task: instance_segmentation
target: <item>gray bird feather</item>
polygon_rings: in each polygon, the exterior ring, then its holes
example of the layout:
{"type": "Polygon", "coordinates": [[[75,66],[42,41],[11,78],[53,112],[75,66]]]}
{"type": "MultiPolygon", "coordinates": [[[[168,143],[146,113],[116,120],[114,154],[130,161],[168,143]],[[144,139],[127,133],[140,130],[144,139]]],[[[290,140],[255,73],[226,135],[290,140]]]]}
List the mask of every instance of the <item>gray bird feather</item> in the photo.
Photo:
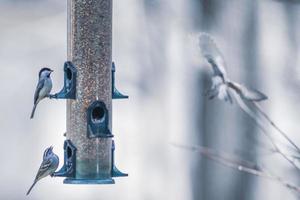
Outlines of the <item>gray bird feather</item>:
{"type": "Polygon", "coordinates": [[[40,79],[38,82],[35,92],[34,97],[34,104],[37,104],[38,102],[38,101],[40,94],[41,89],[44,87],[45,79],[40,79]]]}

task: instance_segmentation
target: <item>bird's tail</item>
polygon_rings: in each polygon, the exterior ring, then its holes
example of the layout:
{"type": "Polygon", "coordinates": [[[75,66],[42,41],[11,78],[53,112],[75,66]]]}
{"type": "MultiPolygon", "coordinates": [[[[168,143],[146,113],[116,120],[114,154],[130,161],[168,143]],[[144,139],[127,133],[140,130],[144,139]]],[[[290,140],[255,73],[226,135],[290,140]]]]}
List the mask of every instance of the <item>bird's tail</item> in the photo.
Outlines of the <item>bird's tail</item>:
{"type": "Polygon", "coordinates": [[[34,104],[31,114],[30,119],[33,119],[34,115],[37,105],[37,104],[38,103],[34,104]]]}
{"type": "Polygon", "coordinates": [[[30,195],[29,194],[37,182],[38,181],[34,181],[34,182],[31,186],[26,194],[26,195],[30,195]]]}

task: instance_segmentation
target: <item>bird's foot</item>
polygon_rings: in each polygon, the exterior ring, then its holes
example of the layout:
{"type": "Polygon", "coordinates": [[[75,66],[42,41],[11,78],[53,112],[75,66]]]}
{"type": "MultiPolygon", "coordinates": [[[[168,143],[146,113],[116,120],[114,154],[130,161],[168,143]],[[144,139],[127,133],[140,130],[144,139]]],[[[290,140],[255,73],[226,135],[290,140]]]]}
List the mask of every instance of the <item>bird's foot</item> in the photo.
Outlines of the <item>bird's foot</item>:
{"type": "Polygon", "coordinates": [[[52,95],[51,93],[48,97],[51,99],[55,98],[56,99],[57,98],[57,94],[52,95]]]}

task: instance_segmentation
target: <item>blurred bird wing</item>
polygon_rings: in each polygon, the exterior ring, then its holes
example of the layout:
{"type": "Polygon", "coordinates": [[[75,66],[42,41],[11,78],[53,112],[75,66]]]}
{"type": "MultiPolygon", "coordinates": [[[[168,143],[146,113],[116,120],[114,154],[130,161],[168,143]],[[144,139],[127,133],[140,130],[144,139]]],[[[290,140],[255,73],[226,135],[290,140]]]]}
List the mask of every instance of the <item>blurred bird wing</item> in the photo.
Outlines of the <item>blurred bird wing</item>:
{"type": "Polygon", "coordinates": [[[229,87],[233,88],[236,91],[245,99],[251,101],[260,101],[268,99],[268,97],[266,95],[259,91],[255,89],[251,89],[244,86],[240,84],[234,82],[230,82],[229,85],[229,87]]]}
{"type": "Polygon", "coordinates": [[[268,99],[268,97],[266,95],[259,91],[255,89],[246,88],[245,86],[242,86],[242,92],[245,99],[255,101],[260,101],[268,99]]]}
{"type": "Polygon", "coordinates": [[[39,97],[39,94],[41,90],[44,86],[44,84],[45,80],[43,79],[39,79],[39,81],[36,88],[34,96],[34,104],[36,104],[39,97]]]}
{"type": "Polygon", "coordinates": [[[205,57],[208,62],[212,65],[214,73],[214,75],[220,75],[224,76],[225,79],[226,75],[226,69],[225,71],[226,64],[222,54],[219,50],[217,46],[211,36],[205,33],[201,33],[199,37],[199,44],[203,57],[205,57]]]}
{"type": "Polygon", "coordinates": [[[226,84],[223,84],[219,86],[218,93],[218,97],[220,100],[224,100],[225,102],[229,102],[231,104],[233,103],[232,98],[229,92],[228,87],[226,84]]]}

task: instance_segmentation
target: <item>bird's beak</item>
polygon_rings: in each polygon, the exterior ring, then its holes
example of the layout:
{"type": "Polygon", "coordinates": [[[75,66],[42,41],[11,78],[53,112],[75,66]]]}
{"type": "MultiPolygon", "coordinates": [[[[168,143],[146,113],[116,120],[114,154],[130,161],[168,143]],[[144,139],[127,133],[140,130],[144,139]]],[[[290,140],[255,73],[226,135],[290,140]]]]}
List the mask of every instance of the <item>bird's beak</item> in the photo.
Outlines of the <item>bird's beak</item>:
{"type": "Polygon", "coordinates": [[[50,70],[50,73],[54,72],[54,70],[50,70]]]}

